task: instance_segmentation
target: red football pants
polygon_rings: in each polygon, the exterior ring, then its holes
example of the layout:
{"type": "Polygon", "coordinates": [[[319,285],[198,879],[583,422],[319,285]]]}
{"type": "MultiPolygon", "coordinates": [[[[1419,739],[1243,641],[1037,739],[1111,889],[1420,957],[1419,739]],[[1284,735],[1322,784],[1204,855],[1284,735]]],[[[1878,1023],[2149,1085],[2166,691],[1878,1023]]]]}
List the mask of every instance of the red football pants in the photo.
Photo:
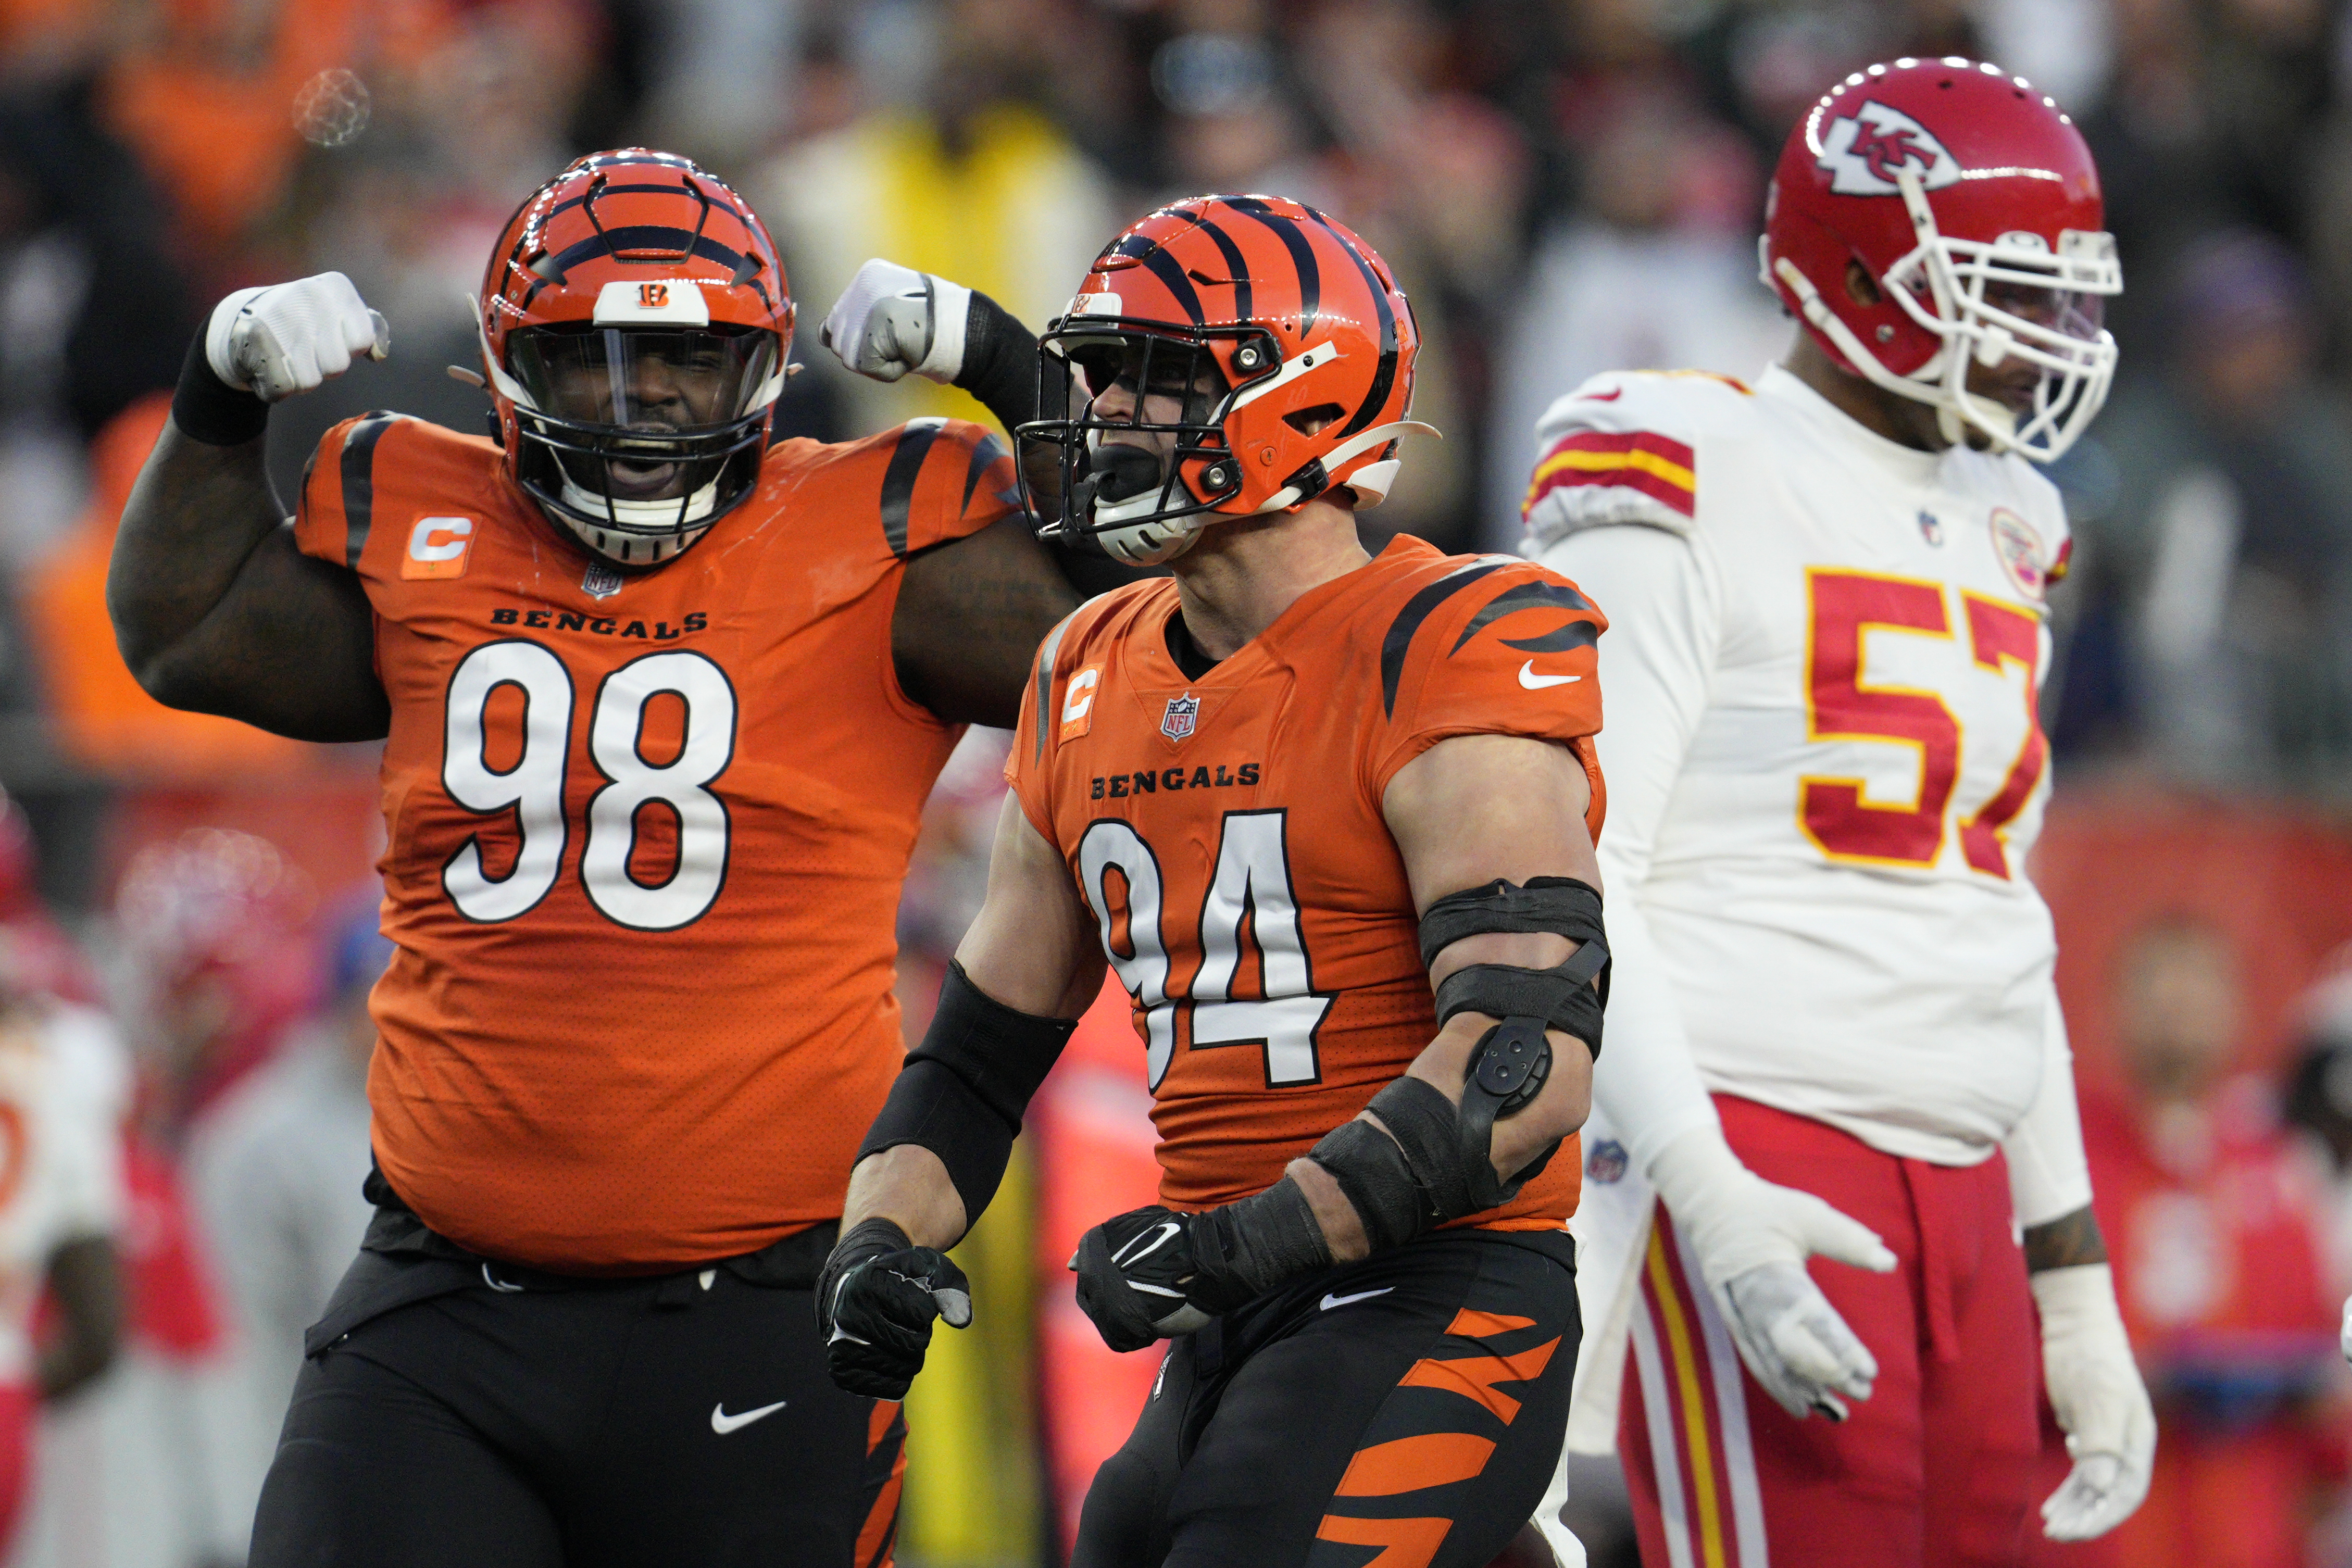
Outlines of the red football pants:
{"type": "Polygon", "coordinates": [[[1727,1096],[1717,1097],[1729,1145],[1764,1179],[1814,1193],[1877,1232],[1900,1260],[1886,1276],[1815,1259],[1810,1272],[1880,1365],[1874,1394],[1844,1423],[1789,1417],[1747,1373],[1691,1257],[1663,1209],[1643,1258],[1619,1437],[1645,1568],[1766,1568],[1771,1563],[1926,1568],[2015,1563],[2032,1496],[2037,1444],[2038,1338],[2001,1157],[1960,1169],[1886,1155],[1823,1124],[1727,1096]]]}

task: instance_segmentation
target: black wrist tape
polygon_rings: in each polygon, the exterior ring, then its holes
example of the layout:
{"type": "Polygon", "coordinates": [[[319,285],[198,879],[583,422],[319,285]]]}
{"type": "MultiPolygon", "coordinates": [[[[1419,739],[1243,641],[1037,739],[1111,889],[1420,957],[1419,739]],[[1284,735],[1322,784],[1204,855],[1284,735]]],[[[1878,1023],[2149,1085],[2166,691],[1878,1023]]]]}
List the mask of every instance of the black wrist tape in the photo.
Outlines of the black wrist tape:
{"type": "Polygon", "coordinates": [[[1018,319],[988,297],[974,290],[971,296],[966,325],[964,360],[953,384],[971,392],[1011,431],[1039,417],[1038,341],[1018,319]]]}
{"type": "Polygon", "coordinates": [[[1195,1276],[1185,1291],[1188,1302],[1220,1316],[1305,1274],[1331,1266],[1334,1258],[1307,1195],[1287,1175],[1269,1189],[1205,1214],[1194,1228],[1195,1276]]]}
{"type": "Polygon", "coordinates": [[[173,401],[172,421],[184,435],[204,444],[223,446],[243,445],[266,433],[270,406],[252,392],[226,385],[212,370],[205,351],[207,327],[199,329],[191,343],[173,401]]]}

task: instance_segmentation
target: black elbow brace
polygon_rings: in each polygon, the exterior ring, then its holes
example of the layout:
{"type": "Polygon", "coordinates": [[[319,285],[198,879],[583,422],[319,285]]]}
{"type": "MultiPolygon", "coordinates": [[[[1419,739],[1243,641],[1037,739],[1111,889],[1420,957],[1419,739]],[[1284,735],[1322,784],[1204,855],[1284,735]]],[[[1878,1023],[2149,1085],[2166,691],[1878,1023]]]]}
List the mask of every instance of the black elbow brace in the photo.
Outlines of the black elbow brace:
{"type": "Polygon", "coordinates": [[[960,964],[951,960],[930,1026],[903,1068],[857,1153],[857,1159],[908,1143],[928,1148],[941,1160],[962,1202],[968,1224],[977,1219],[1000,1185],[1027,1105],[1076,1028],[1076,1021],[1029,1015],[993,1000],[971,983],[960,964]]]}
{"type": "Polygon", "coordinates": [[[1419,1078],[1404,1075],[1382,1089],[1367,1108],[1388,1131],[1359,1119],[1342,1124],[1314,1145],[1307,1156],[1330,1174],[1355,1209],[1375,1251],[1402,1244],[1438,1226],[1508,1203],[1547,1165],[1560,1145],[1552,1145],[1507,1181],[1497,1176],[1491,1161],[1494,1123],[1531,1103],[1548,1071],[1549,1053],[1539,1019],[1515,1018],[1487,1032],[1475,1051],[1459,1108],[1436,1087],[1419,1078]]]}
{"type": "Polygon", "coordinates": [[[1437,989],[1435,1000],[1439,1024],[1466,1009],[1500,1019],[1531,1018],[1580,1038],[1598,1060],[1611,971],[1600,893],[1582,882],[1569,878],[1536,877],[1523,888],[1504,880],[1447,895],[1433,904],[1421,921],[1420,936],[1423,962],[1431,965],[1446,947],[1467,936],[1487,933],[1551,933],[1579,943],[1579,949],[1559,966],[1542,970],[1479,963],[1455,971],[1437,989]]]}

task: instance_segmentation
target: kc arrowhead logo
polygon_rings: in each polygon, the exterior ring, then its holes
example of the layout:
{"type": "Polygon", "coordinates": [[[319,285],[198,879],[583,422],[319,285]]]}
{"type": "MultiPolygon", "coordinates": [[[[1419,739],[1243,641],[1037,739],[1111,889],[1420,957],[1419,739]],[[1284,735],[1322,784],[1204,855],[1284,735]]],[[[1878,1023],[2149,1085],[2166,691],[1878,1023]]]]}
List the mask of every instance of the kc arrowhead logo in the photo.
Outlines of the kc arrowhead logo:
{"type": "Polygon", "coordinates": [[[1900,193],[1895,176],[1906,169],[1919,176],[1923,189],[1933,191],[1959,182],[1962,172],[1958,162],[1934,135],[1909,114],[1878,102],[1865,100],[1853,115],[1833,120],[1822,138],[1817,165],[1832,172],[1831,192],[1846,195],[1882,195],[1900,193]]]}

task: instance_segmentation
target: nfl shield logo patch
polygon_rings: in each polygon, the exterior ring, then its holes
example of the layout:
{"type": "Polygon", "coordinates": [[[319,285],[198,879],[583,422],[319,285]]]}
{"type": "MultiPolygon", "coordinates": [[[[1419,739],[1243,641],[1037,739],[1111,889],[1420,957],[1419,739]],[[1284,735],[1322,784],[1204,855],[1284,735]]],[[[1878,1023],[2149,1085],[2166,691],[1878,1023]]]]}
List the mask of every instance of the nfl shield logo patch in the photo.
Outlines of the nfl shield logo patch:
{"type": "Polygon", "coordinates": [[[582,590],[593,599],[602,600],[618,592],[624,585],[624,580],[616,570],[601,562],[592,561],[587,566],[582,583],[582,590]]]}
{"type": "Polygon", "coordinates": [[[1160,727],[1163,734],[1172,742],[1181,742],[1194,733],[1200,704],[1197,698],[1187,693],[1169,700],[1163,716],[1160,727]]]}

